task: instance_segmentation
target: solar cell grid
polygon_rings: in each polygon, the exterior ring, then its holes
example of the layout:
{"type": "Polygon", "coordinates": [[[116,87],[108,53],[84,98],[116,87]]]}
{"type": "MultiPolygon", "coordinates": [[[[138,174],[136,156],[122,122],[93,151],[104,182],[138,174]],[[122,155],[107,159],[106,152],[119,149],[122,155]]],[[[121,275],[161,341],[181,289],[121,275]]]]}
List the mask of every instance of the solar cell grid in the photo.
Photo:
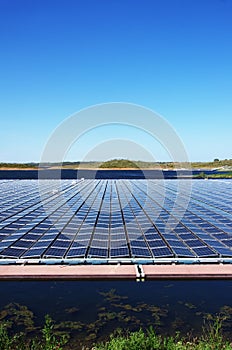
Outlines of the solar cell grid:
{"type": "Polygon", "coordinates": [[[147,246],[145,242],[146,241],[139,240],[135,240],[130,242],[131,247],[136,247],[147,248],[147,246]]]}
{"type": "Polygon", "coordinates": [[[113,249],[110,250],[110,254],[112,258],[119,257],[127,257],[129,255],[129,251],[127,247],[121,247],[113,249]]]}
{"type": "Polygon", "coordinates": [[[32,246],[34,242],[34,241],[25,240],[21,239],[23,240],[19,240],[15,242],[12,246],[12,247],[23,248],[28,248],[32,246]]]}
{"type": "Polygon", "coordinates": [[[75,241],[73,241],[73,245],[77,245],[76,244],[87,247],[89,244],[90,238],[86,237],[83,239],[78,239],[78,238],[77,236],[75,241]]]}
{"type": "Polygon", "coordinates": [[[175,255],[179,257],[194,257],[194,255],[190,250],[185,247],[178,247],[174,246],[173,248],[172,246],[172,249],[175,255]]]}
{"type": "Polygon", "coordinates": [[[191,239],[193,240],[187,240],[186,243],[188,246],[192,248],[197,247],[205,247],[206,245],[202,242],[201,241],[196,239],[191,239]]]}
{"type": "Polygon", "coordinates": [[[221,239],[220,240],[228,238],[228,235],[225,233],[221,233],[215,232],[214,234],[213,232],[211,236],[217,239],[221,239]]]}
{"type": "Polygon", "coordinates": [[[50,257],[59,258],[63,258],[66,252],[66,249],[64,248],[56,248],[51,247],[47,249],[44,254],[45,254],[45,257],[50,257]]]}
{"type": "Polygon", "coordinates": [[[152,252],[155,257],[173,257],[173,253],[171,251],[168,247],[162,247],[158,248],[152,248],[152,252]]]}
{"type": "Polygon", "coordinates": [[[148,241],[148,244],[150,248],[161,247],[166,247],[166,245],[164,241],[160,239],[161,240],[156,240],[148,241]]]}
{"type": "Polygon", "coordinates": [[[127,246],[127,244],[126,239],[122,240],[111,240],[110,242],[110,246],[113,248],[118,247],[127,246]]]}
{"type": "Polygon", "coordinates": [[[42,239],[47,240],[52,239],[52,240],[56,238],[58,233],[49,233],[49,230],[48,232],[41,236],[40,235],[40,239],[42,239]]]}
{"type": "Polygon", "coordinates": [[[68,248],[70,246],[71,242],[70,240],[63,240],[65,241],[57,239],[56,239],[51,246],[51,247],[55,247],[68,248]]]}
{"type": "Polygon", "coordinates": [[[36,241],[33,245],[33,249],[36,248],[42,248],[40,247],[46,248],[51,244],[53,240],[40,240],[36,241]]]}
{"type": "Polygon", "coordinates": [[[222,240],[222,244],[223,243],[229,247],[231,247],[232,249],[232,239],[225,239],[227,240],[222,240]]]}
{"type": "Polygon", "coordinates": [[[88,256],[89,258],[93,257],[106,258],[108,255],[108,249],[100,248],[91,247],[89,250],[88,256]]]}
{"type": "Polygon", "coordinates": [[[161,237],[158,233],[150,234],[146,234],[145,232],[145,235],[144,235],[148,243],[149,242],[156,242],[165,241],[161,238],[164,238],[164,236],[161,237]]]}
{"type": "Polygon", "coordinates": [[[148,257],[150,258],[151,256],[150,251],[148,249],[137,247],[133,247],[132,245],[131,250],[131,252],[133,257],[148,257]]]}
{"type": "MultiPolygon", "coordinates": [[[[99,249],[109,241],[111,245],[110,256],[115,257],[153,257],[172,256],[161,235],[171,247],[175,256],[187,256],[206,257],[219,256],[232,257],[231,242],[228,238],[232,237],[231,214],[231,183],[220,181],[211,182],[197,181],[193,183],[193,192],[188,209],[185,213],[180,205],[176,213],[185,214],[180,224],[171,213],[177,193],[177,184],[174,180],[161,182],[153,180],[149,181],[140,180],[96,181],[86,180],[77,186],[73,185],[69,180],[62,181],[62,191],[54,192],[55,182],[48,180],[44,182],[45,201],[48,207],[46,213],[41,205],[36,181],[24,181],[0,182],[1,213],[0,218],[0,242],[2,249],[0,256],[16,258],[23,257],[54,257],[61,258],[66,255],[72,257],[87,256],[85,250],[90,245],[88,253],[93,252],[93,257],[108,257],[108,251],[92,250],[96,244],[99,249]],[[78,251],[69,254],[70,243],[78,241],[86,246],[78,251]],[[73,219],[63,206],[66,202],[71,210],[73,219]],[[166,253],[154,250],[162,243],[166,253]],[[64,250],[54,250],[56,245],[66,245],[64,250]],[[130,249],[118,245],[126,245],[129,238],[130,249]],[[59,230],[53,229],[55,220],[59,220],[56,224],[59,230]],[[151,197],[146,196],[148,186],[151,197]],[[43,250],[39,251],[40,244],[44,245],[43,250]],[[47,218],[50,210],[50,222],[47,218]],[[154,226],[154,223],[160,232],[159,234],[154,226]],[[185,245],[184,241],[189,245],[189,250],[185,245]],[[123,217],[125,221],[125,230],[123,224],[123,217]],[[164,191],[167,196],[164,201],[164,191]],[[175,239],[179,236],[181,240],[175,239]],[[48,248],[51,243],[52,247],[48,248]]],[[[182,187],[182,195],[186,195],[182,187]]]]}
{"type": "Polygon", "coordinates": [[[91,247],[98,248],[108,248],[108,241],[100,240],[92,240],[91,245],[91,247]]]}
{"type": "Polygon", "coordinates": [[[214,255],[218,256],[218,252],[216,252],[214,248],[206,247],[198,247],[200,248],[196,247],[198,248],[193,248],[194,252],[197,253],[198,256],[202,256],[209,255],[209,256],[213,255],[216,256],[214,255]]]}
{"type": "Polygon", "coordinates": [[[84,257],[86,253],[86,248],[72,248],[74,249],[70,249],[67,254],[66,257],[66,258],[70,258],[71,256],[71,258],[78,257],[76,258],[80,257],[84,257]]]}
{"type": "Polygon", "coordinates": [[[232,250],[228,249],[230,248],[224,247],[217,247],[217,251],[221,256],[226,257],[232,257],[232,250]]]}
{"type": "Polygon", "coordinates": [[[44,252],[45,250],[44,248],[34,249],[33,248],[25,252],[22,256],[22,258],[40,258],[44,252]]]}
{"type": "Polygon", "coordinates": [[[1,255],[6,258],[19,258],[26,250],[22,248],[13,248],[9,247],[5,249],[1,252],[1,255]]]}

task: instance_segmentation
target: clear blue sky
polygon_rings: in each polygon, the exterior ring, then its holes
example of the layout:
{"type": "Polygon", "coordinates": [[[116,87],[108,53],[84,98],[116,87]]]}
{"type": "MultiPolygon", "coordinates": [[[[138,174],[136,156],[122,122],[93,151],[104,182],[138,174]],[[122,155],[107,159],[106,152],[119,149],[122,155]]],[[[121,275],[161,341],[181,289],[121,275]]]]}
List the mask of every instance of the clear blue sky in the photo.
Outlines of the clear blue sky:
{"type": "MultiPolygon", "coordinates": [[[[1,120],[0,137],[0,161],[18,162],[39,161],[45,143],[54,128],[68,116],[83,108],[99,103],[117,101],[136,103],[152,109],[164,117],[175,129],[183,141],[191,161],[198,160],[212,160],[216,158],[232,158],[232,0],[226,0],[19,0],[0,0],[0,116],[1,120]]],[[[162,153],[157,152],[157,159],[162,161],[162,153]]],[[[77,151],[76,156],[72,155],[70,161],[80,156],[77,151]]],[[[101,133],[92,137],[101,138],[101,133]]]]}

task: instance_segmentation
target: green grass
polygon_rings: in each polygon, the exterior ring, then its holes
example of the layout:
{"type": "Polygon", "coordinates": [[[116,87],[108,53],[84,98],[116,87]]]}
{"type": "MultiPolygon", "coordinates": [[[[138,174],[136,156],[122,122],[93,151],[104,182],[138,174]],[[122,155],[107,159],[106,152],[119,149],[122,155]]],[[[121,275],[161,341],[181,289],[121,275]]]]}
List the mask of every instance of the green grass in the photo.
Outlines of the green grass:
{"type": "MultiPolygon", "coordinates": [[[[109,340],[101,343],[95,344],[87,348],[82,346],[81,349],[92,350],[224,350],[232,350],[232,344],[228,340],[224,339],[222,330],[223,322],[226,318],[219,315],[208,320],[202,330],[202,334],[199,338],[189,336],[184,338],[178,333],[174,336],[165,337],[157,334],[154,328],[150,327],[147,331],[140,330],[133,332],[118,330],[113,334],[111,335],[109,340]]],[[[44,325],[40,337],[36,337],[32,339],[28,339],[23,332],[16,334],[12,334],[8,329],[7,324],[0,324],[0,350],[61,350],[70,349],[69,344],[69,339],[68,335],[62,334],[57,334],[55,330],[55,324],[49,316],[46,316],[44,325]]],[[[78,349],[78,348],[71,346],[72,350],[78,349]]]]}
{"type": "Polygon", "coordinates": [[[156,334],[154,329],[151,328],[145,332],[141,330],[124,334],[120,330],[117,335],[112,335],[109,341],[97,345],[92,349],[97,350],[224,350],[232,350],[232,344],[223,338],[222,333],[222,319],[218,316],[214,321],[203,328],[202,335],[200,338],[184,339],[177,332],[176,336],[164,337],[156,334]]]}
{"type": "Polygon", "coordinates": [[[219,174],[211,174],[210,173],[209,178],[220,178],[218,179],[223,178],[223,179],[226,178],[232,178],[232,171],[222,174],[218,173],[219,174]]]}
{"type": "Polygon", "coordinates": [[[26,333],[20,332],[22,333],[11,334],[8,330],[7,323],[0,323],[0,350],[64,350],[63,346],[68,342],[68,335],[57,335],[54,331],[54,323],[50,316],[46,315],[45,318],[45,322],[42,330],[41,331],[41,336],[32,339],[28,339],[25,334],[26,333]]]}
{"type": "Polygon", "coordinates": [[[198,175],[194,175],[194,178],[201,179],[223,179],[232,178],[232,173],[230,170],[229,172],[223,173],[210,174],[206,174],[203,172],[199,173],[198,175]]]}

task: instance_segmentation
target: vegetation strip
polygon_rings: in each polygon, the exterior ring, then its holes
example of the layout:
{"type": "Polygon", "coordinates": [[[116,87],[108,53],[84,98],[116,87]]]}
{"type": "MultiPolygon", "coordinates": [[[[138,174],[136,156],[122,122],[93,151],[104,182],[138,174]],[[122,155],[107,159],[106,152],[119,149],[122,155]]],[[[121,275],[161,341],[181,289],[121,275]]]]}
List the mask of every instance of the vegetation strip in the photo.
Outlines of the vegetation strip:
{"type": "MultiPolygon", "coordinates": [[[[170,162],[149,162],[137,160],[117,159],[113,159],[108,161],[102,162],[98,161],[82,162],[77,161],[75,162],[66,161],[61,164],[59,163],[48,163],[42,165],[46,168],[60,168],[60,167],[68,169],[107,169],[160,169],[158,170],[167,169],[175,169],[184,168],[189,169],[190,167],[194,169],[216,169],[224,171],[230,171],[232,168],[232,159],[220,160],[216,158],[211,162],[192,162],[188,163],[170,162]]],[[[41,164],[32,162],[30,163],[0,163],[0,169],[37,169],[41,164]]]]}
{"type": "MultiPolygon", "coordinates": [[[[101,343],[96,343],[89,347],[85,346],[81,347],[82,350],[223,350],[221,349],[232,350],[232,343],[224,338],[222,330],[223,322],[224,318],[218,314],[213,321],[209,322],[203,327],[201,336],[197,337],[193,337],[189,336],[185,338],[180,336],[178,331],[175,336],[166,337],[157,334],[155,330],[152,326],[145,330],[140,329],[137,331],[133,332],[118,330],[113,334],[111,335],[109,340],[101,343]]],[[[55,324],[50,316],[46,315],[44,325],[41,331],[41,336],[32,339],[25,336],[27,335],[23,332],[12,334],[8,331],[7,324],[3,323],[0,324],[0,350],[55,350],[70,349],[69,344],[69,334],[58,334],[55,329],[55,324]]],[[[71,346],[74,350],[80,349],[80,346],[75,347],[71,346]]]]}

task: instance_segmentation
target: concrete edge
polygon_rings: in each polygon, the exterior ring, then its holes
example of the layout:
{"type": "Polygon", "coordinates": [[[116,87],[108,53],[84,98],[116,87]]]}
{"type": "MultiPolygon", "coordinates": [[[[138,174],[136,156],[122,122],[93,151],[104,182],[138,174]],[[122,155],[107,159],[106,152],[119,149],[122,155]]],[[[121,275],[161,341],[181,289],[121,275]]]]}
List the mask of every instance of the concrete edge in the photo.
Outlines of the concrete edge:
{"type": "Polygon", "coordinates": [[[227,265],[219,264],[197,265],[134,265],[72,265],[71,266],[65,265],[4,265],[0,266],[0,281],[17,281],[28,280],[32,281],[65,280],[116,280],[135,280],[139,281],[150,280],[185,279],[232,279],[232,265],[228,264],[227,265]]]}

